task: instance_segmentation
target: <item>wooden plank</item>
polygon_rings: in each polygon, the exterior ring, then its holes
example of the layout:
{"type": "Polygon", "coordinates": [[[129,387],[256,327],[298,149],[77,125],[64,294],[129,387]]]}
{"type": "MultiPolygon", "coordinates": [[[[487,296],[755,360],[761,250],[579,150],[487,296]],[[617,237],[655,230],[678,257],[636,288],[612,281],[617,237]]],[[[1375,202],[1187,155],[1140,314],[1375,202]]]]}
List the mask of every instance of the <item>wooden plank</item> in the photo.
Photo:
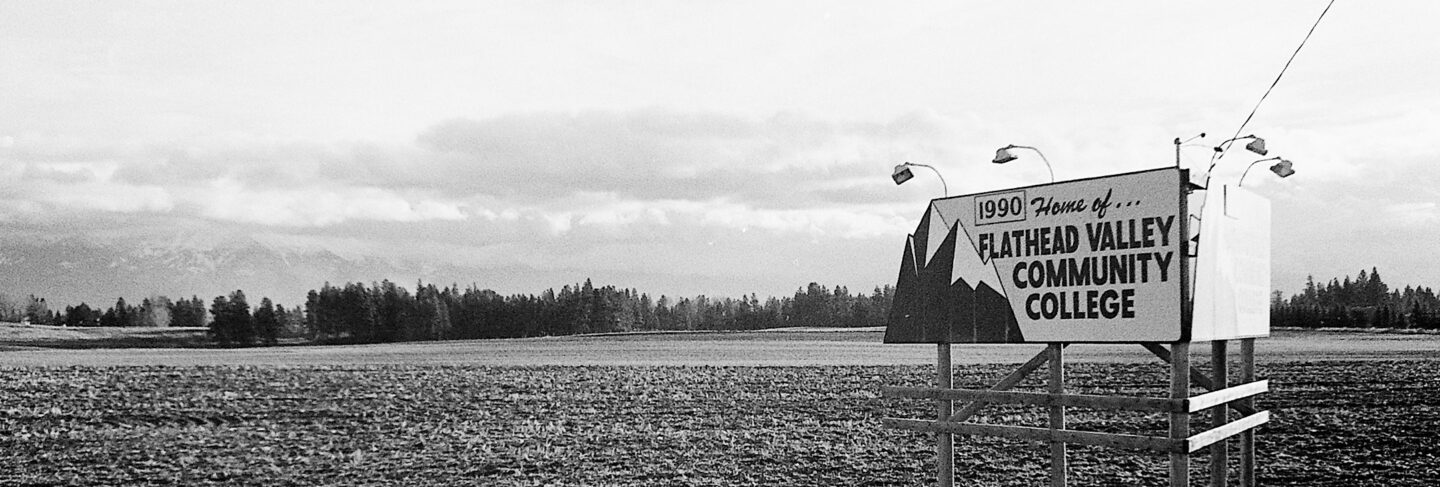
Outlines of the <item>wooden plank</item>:
{"type": "MultiPolygon", "coordinates": [[[[1172,345],[1173,353],[1169,354],[1167,361],[1171,363],[1171,385],[1170,398],[1178,400],[1187,399],[1190,393],[1190,387],[1189,342],[1178,342],[1172,345]]],[[[1170,487],[1188,487],[1189,453],[1170,451],[1170,487]]],[[[1169,440],[1174,441],[1183,441],[1189,437],[1189,412],[1171,412],[1169,420],[1169,440]]]]}
{"type": "MultiPolygon", "coordinates": [[[[1048,361],[1049,353],[1047,348],[1039,353],[989,389],[993,391],[1004,391],[1014,387],[1035,370],[1048,361]]],[[[982,400],[978,400],[966,406],[949,418],[952,422],[963,422],[969,419],[985,406],[986,402],[982,400]]],[[[1062,348],[1069,344],[1062,344],[1062,348]]]]}
{"type": "MultiPolygon", "coordinates": [[[[1048,345],[1049,353],[1049,369],[1048,392],[1057,397],[1064,395],[1064,357],[1063,346],[1057,343],[1053,343],[1048,345]]],[[[1051,487],[1065,487],[1067,482],[1067,446],[1065,442],[1052,440],[1050,444],[1051,462],[1051,487]]],[[[1056,404],[1049,407],[1049,430],[1054,431],[1062,431],[1066,429],[1065,406],[1056,404]]]]}
{"type": "Polygon", "coordinates": [[[1047,428],[968,423],[943,422],[895,418],[883,418],[882,423],[885,427],[923,432],[946,432],[963,435],[990,436],[1042,442],[1061,441],[1068,443],[1168,452],[1172,453],[1172,460],[1177,456],[1188,459],[1188,453],[1193,453],[1216,442],[1269,422],[1269,411],[1261,411],[1220,427],[1177,440],[1167,438],[1066,430],[1051,430],[1047,428]]]}
{"type": "Polygon", "coordinates": [[[997,391],[986,389],[942,389],[926,387],[881,386],[880,390],[884,397],[932,400],[943,399],[968,401],[981,400],[991,403],[1028,405],[1046,407],[1058,406],[1152,412],[1199,412],[1223,403],[1234,401],[1264,393],[1269,391],[1269,380],[1262,380],[1178,400],[1131,396],[1108,396],[1077,394],[1054,395],[1047,393],[1012,391],[997,391]]]}
{"type": "Polygon", "coordinates": [[[1268,422],[1269,418],[1269,411],[1260,411],[1253,415],[1249,415],[1220,427],[1209,430],[1187,438],[1187,451],[1194,452],[1207,446],[1268,422]]]}
{"type": "Polygon", "coordinates": [[[885,427],[923,432],[937,432],[942,431],[963,435],[1001,437],[1022,440],[1042,442],[1060,441],[1065,443],[1101,446],[1117,448],[1163,452],[1183,451],[1186,446],[1185,439],[1175,440],[1159,437],[1117,434],[1069,430],[1052,430],[1046,428],[1004,425],[946,422],[895,418],[883,418],[882,423],[885,427]]]}
{"type": "MultiPolygon", "coordinates": [[[[1254,487],[1256,483],[1255,460],[1255,428],[1243,431],[1239,443],[1240,465],[1240,476],[1237,483],[1242,487],[1254,487]]],[[[1251,338],[1241,339],[1240,367],[1239,372],[1241,382],[1255,383],[1254,351],[1255,339],[1251,338]]],[[[1253,396],[1246,396],[1239,401],[1241,406],[1253,409],[1253,396]]],[[[1268,381],[1265,381],[1267,385],[1265,390],[1268,390],[1268,381]]]]}
{"type": "MultiPolygon", "coordinates": [[[[1211,344],[1211,357],[1214,389],[1211,391],[1220,392],[1228,389],[1228,340],[1213,340],[1211,344]]],[[[1228,443],[1222,439],[1210,445],[1210,487],[1226,487],[1228,476],[1228,443]]],[[[1212,408],[1212,430],[1223,427],[1229,422],[1227,406],[1223,403],[1212,408]]]]}
{"type": "Polygon", "coordinates": [[[1189,398],[1185,411],[1193,413],[1205,410],[1226,403],[1268,392],[1268,379],[1239,385],[1189,398]]]}
{"type": "MultiPolygon", "coordinates": [[[[954,469],[953,438],[951,434],[941,431],[937,436],[936,452],[937,458],[937,474],[938,484],[942,487],[954,487],[954,469]]],[[[938,387],[942,389],[949,389],[953,387],[953,369],[951,359],[951,345],[947,343],[937,344],[937,366],[936,370],[938,387]]],[[[943,421],[951,416],[953,412],[953,404],[951,400],[944,398],[937,398],[937,420],[943,421]]]]}
{"type": "Polygon", "coordinates": [[[1047,393],[1012,391],[997,391],[985,389],[951,389],[945,390],[933,388],[890,386],[882,386],[880,390],[884,397],[934,400],[941,397],[956,400],[973,401],[982,400],[989,403],[1018,404],[1048,407],[1058,406],[1152,412],[1165,412],[1186,411],[1187,406],[1184,400],[1177,401],[1164,398],[1071,394],[1055,395],[1047,393]]]}
{"type": "MultiPolygon", "coordinates": [[[[1211,380],[1201,371],[1191,366],[1190,371],[1190,381],[1194,384],[1209,391],[1214,391],[1215,388],[1211,380]]],[[[1148,350],[1167,363],[1172,363],[1170,352],[1160,345],[1155,343],[1142,343],[1141,345],[1148,350]]],[[[1246,406],[1239,403],[1231,403],[1230,408],[1242,414],[1246,415],[1255,413],[1253,406],[1246,406]]]]}

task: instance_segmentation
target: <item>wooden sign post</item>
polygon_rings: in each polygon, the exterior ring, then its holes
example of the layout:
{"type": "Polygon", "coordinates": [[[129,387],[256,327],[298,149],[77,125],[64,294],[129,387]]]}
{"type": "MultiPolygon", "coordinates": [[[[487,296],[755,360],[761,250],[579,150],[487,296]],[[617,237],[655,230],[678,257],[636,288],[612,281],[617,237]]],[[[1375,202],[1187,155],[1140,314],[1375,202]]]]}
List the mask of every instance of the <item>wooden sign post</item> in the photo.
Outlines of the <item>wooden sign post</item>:
{"type": "Polygon", "coordinates": [[[1226,486],[1229,461],[1228,439],[1239,436],[1240,486],[1255,485],[1254,429],[1269,420],[1269,411],[1255,411],[1252,397],[1268,391],[1268,381],[1254,379],[1254,338],[1268,335],[1269,203],[1244,191],[1219,186],[1205,194],[1213,215],[1201,224],[1198,261],[1192,266],[1188,172],[1174,167],[934,200],[907,242],[885,339],[886,343],[937,343],[937,387],[882,387],[885,397],[936,400],[937,420],[884,418],[886,427],[935,433],[939,485],[953,486],[953,435],[993,436],[1042,442],[1049,446],[1051,486],[1064,486],[1068,478],[1067,444],[1081,444],[1153,451],[1169,455],[1171,486],[1188,486],[1189,456],[1205,448],[1210,452],[1210,486],[1226,486]],[[1135,343],[1170,365],[1170,394],[1164,398],[1066,394],[1063,350],[1073,343],[1135,343]],[[988,389],[956,389],[952,384],[951,343],[1044,343],[1046,348],[988,389]],[[1167,413],[1170,429],[1163,437],[1069,430],[1066,407],[1167,413]],[[1045,428],[968,422],[983,408],[992,403],[1046,407],[1049,419],[1045,428]],[[1043,365],[1050,369],[1045,393],[1010,390],[1043,365]],[[1210,342],[1212,376],[1191,366],[1190,343],[1210,342]],[[1240,339],[1240,384],[1229,385],[1228,341],[1240,339]],[[1192,434],[1191,414],[1209,410],[1212,420],[1207,430],[1192,434]],[[1191,396],[1192,385],[1208,392],[1191,396]],[[956,411],[956,400],[969,402],[956,411]]]}
{"type": "MultiPolygon", "coordinates": [[[[940,487],[952,487],[954,479],[953,466],[953,436],[947,432],[937,432],[937,468],[940,487]]],[[[946,343],[937,344],[937,386],[942,389],[951,389],[953,385],[953,369],[951,361],[951,355],[950,344],[946,343]]],[[[937,400],[938,417],[936,422],[949,420],[953,412],[953,402],[949,399],[942,398],[937,400]]]]}

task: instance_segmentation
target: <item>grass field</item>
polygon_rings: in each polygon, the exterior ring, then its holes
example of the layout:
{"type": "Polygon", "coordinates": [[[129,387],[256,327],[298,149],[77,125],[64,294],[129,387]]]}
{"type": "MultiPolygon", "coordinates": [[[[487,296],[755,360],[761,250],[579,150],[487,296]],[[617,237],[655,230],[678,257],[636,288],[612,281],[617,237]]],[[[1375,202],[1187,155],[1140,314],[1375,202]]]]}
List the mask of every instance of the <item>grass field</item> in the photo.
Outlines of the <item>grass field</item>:
{"type": "MultiPolygon", "coordinates": [[[[493,340],[476,340],[342,346],[290,346],[242,349],[185,348],[184,344],[203,344],[203,329],[89,329],[0,326],[0,366],[149,366],[251,365],[262,366],[392,365],[587,366],[794,366],[849,365],[933,365],[936,351],[932,345],[889,345],[881,343],[882,329],[785,329],[751,332],[662,332],[493,340]],[[156,335],[162,337],[159,348],[133,348],[156,335]],[[84,349],[84,353],[57,353],[56,349],[84,349]]],[[[1314,360],[1428,360],[1440,351],[1440,335],[1387,332],[1280,330],[1257,344],[1257,359],[1263,362],[1314,360]]],[[[1021,363],[1043,349],[1044,345],[971,345],[954,347],[955,364],[1021,363]]],[[[1136,345],[1075,345],[1068,350],[1066,359],[1077,363],[1098,362],[1152,363],[1157,359],[1136,345]]],[[[1208,354],[1208,347],[1198,343],[1191,348],[1198,354],[1208,354]]]]}
{"type": "Polygon", "coordinates": [[[65,327],[42,325],[24,325],[16,323],[0,323],[0,352],[21,350],[119,348],[144,348],[205,347],[209,345],[205,328],[127,328],[105,327],[65,327]]]}
{"type": "MultiPolygon", "coordinates": [[[[138,349],[0,351],[0,485],[231,484],[266,485],[923,485],[933,482],[933,443],[927,436],[880,428],[881,417],[928,417],[932,403],[878,397],[880,385],[924,385],[930,381],[933,347],[880,345],[875,331],[822,333],[796,330],[766,333],[621,335],[473,342],[232,350],[138,349]]],[[[1272,380],[1272,392],[1259,401],[1274,417],[1258,435],[1262,485],[1434,485],[1440,477],[1440,443],[1432,437],[1440,415],[1440,336],[1399,334],[1282,332],[1259,343],[1260,375],[1272,380]]],[[[1136,347],[1076,345],[1066,374],[1075,392],[1163,396],[1168,368],[1136,347]]],[[[1036,485],[1044,482],[1045,446],[1010,440],[957,438],[959,485],[1036,485]]],[[[1165,456],[1072,446],[1072,485],[1165,485],[1165,456]]],[[[1039,349],[1032,347],[956,347],[958,387],[985,387],[1039,349]]],[[[1162,434],[1164,416],[1073,410],[1070,425],[1081,430],[1162,434]]],[[[991,407],[979,421],[1043,426],[1043,410],[991,407]]],[[[1198,454],[1192,464],[1197,485],[1207,456],[1198,454]]],[[[1023,388],[1040,390],[1034,379],[1023,388]]]]}

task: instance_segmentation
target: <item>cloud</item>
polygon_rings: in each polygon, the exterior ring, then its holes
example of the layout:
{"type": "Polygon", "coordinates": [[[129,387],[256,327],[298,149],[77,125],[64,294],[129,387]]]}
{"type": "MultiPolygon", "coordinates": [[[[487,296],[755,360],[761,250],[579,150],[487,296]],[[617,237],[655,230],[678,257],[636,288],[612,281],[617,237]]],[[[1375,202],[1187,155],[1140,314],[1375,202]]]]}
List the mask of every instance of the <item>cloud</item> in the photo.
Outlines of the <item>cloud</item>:
{"type": "Polygon", "coordinates": [[[824,207],[775,209],[722,200],[701,201],[685,200],[645,200],[626,199],[614,194],[589,194],[575,198],[560,211],[536,210],[531,213],[547,223],[553,234],[588,232],[611,239],[625,239],[631,234],[639,233],[638,239],[652,238],[666,232],[693,234],[708,228],[724,231],[764,231],[807,238],[848,239],[904,234],[913,224],[900,206],[877,205],[873,206],[855,205],[824,207]]]}
{"type": "Polygon", "coordinates": [[[460,220],[466,217],[464,211],[456,204],[424,199],[408,199],[385,189],[369,187],[325,187],[321,185],[298,189],[284,188],[273,189],[249,187],[229,179],[220,179],[211,183],[198,194],[190,198],[191,203],[198,205],[202,215],[216,219],[270,225],[293,226],[326,226],[350,220],[410,222],[426,220],[460,220]]]}
{"type": "Polygon", "coordinates": [[[971,124],[920,112],[878,123],[819,120],[789,113],[751,117],[701,111],[649,110],[514,114],[490,118],[450,120],[422,131],[411,143],[322,142],[224,132],[147,145],[124,140],[100,142],[62,135],[25,135],[0,155],[0,171],[18,184],[77,187],[102,199],[74,195],[44,198],[16,190],[12,199],[41,201],[53,207],[86,210],[170,212],[218,221],[294,227],[331,226],[349,221],[380,222],[452,221],[473,217],[514,222],[523,216],[551,234],[567,233],[578,226],[657,224],[670,214],[728,226],[749,218],[748,228],[811,233],[832,231],[851,236],[866,232],[843,224],[830,213],[839,210],[861,221],[934,190],[933,181],[913,183],[898,191],[886,177],[892,165],[903,160],[951,160],[962,126],[971,124]],[[601,208],[586,195],[609,195],[601,208]],[[728,216],[702,218],[705,211],[728,216]]]}
{"type": "Polygon", "coordinates": [[[421,168],[420,175],[436,175],[432,182],[453,194],[484,193],[530,202],[564,197],[579,192],[613,193],[636,199],[731,200],[769,207],[819,206],[828,203],[836,180],[867,180],[877,187],[885,183],[886,170],[901,158],[934,155],[935,138],[948,136],[942,120],[921,116],[904,117],[885,124],[823,122],[784,114],[765,119],[750,119],[713,113],[690,113],[645,110],[632,112],[591,112],[573,115],[552,113],[517,115],[481,120],[455,120],[436,125],[418,136],[416,145],[435,154],[430,166],[421,168]]]}
{"type": "Polygon", "coordinates": [[[111,184],[100,182],[92,182],[75,185],[66,185],[62,187],[38,188],[43,192],[38,199],[64,209],[127,213],[137,212],[160,213],[168,212],[174,207],[175,201],[166,189],[152,186],[142,186],[111,184]]]}
{"type": "Polygon", "coordinates": [[[115,181],[113,177],[119,164],[110,161],[96,162],[20,162],[0,158],[0,199],[9,200],[6,219],[42,220],[55,217],[57,213],[95,212],[116,213],[130,213],[141,212],[162,213],[171,210],[176,202],[166,187],[147,184],[133,184],[115,181]]]}
{"type": "MultiPolygon", "coordinates": [[[[18,189],[0,194],[0,199],[16,203],[0,219],[15,220],[20,213],[62,215],[80,223],[57,227],[119,236],[120,228],[142,228],[147,235],[164,234],[174,221],[186,232],[231,231],[306,250],[325,249],[344,255],[425,260],[512,272],[516,269],[573,270],[579,277],[599,270],[712,277],[735,282],[805,282],[828,275],[866,275],[860,285],[890,279],[895,250],[913,227],[926,201],[941,194],[940,181],[928,172],[899,188],[888,177],[894,164],[909,161],[935,164],[947,178],[951,195],[1029,184],[1046,173],[1037,158],[1001,167],[987,163],[998,141],[978,118],[916,113],[879,122],[824,120],[784,113],[759,118],[700,111],[635,110],[571,113],[527,113],[440,122],[402,143],[323,142],[228,133],[145,146],[123,143],[106,146],[61,139],[21,138],[11,150],[0,152],[0,175],[14,175],[19,184],[78,187],[106,198],[40,197],[18,189]],[[847,262],[844,272],[829,268],[835,262],[847,262]],[[124,212],[125,220],[99,217],[124,212]]],[[[1086,166],[1057,167],[1058,172],[1079,176],[1086,166]]],[[[1105,154],[1099,145],[1081,150],[1105,154]]]]}
{"type": "Polygon", "coordinates": [[[107,144],[57,136],[26,136],[0,154],[0,198],[12,201],[6,219],[49,220],[61,226],[96,220],[86,212],[141,213],[156,216],[175,214],[223,222],[295,227],[332,225],[346,221],[386,221],[459,220],[467,217],[465,207],[454,199],[435,197],[422,188],[390,188],[385,184],[408,170],[404,167],[390,167],[376,175],[376,148],[363,144],[328,144],[228,134],[199,140],[178,141],[154,146],[138,146],[123,141],[107,144]]]}
{"type": "Polygon", "coordinates": [[[1429,225],[1440,221],[1440,211],[1437,211],[1437,202],[1410,202],[1390,204],[1384,207],[1384,212],[1397,223],[1403,225],[1429,225]]]}

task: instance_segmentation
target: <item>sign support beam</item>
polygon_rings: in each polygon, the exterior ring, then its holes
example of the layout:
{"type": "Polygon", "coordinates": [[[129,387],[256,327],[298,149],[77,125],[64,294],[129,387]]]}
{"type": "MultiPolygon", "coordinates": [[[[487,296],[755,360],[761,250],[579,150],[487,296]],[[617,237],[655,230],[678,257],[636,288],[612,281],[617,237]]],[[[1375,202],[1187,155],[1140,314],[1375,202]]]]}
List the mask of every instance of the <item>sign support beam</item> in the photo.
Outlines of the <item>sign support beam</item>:
{"type": "MultiPolygon", "coordinates": [[[[1171,387],[1170,396],[1171,400],[1188,398],[1190,386],[1189,342],[1177,342],[1172,345],[1170,356],[1171,372],[1171,387]]],[[[1189,454],[1185,453],[1171,452],[1170,457],[1170,487],[1188,487],[1189,454]]],[[[1172,412],[1169,419],[1170,431],[1169,437],[1173,441],[1183,440],[1189,436],[1189,413],[1172,412]]]]}
{"type": "MultiPolygon", "coordinates": [[[[1210,469],[1211,487],[1226,487],[1227,483],[1229,453],[1227,440],[1222,440],[1210,445],[1211,460],[1210,469]]],[[[1222,390],[1228,387],[1228,362],[1227,358],[1228,340],[1216,340],[1211,342],[1213,384],[1216,390],[1222,390]]],[[[1212,428],[1219,428],[1224,426],[1229,422],[1228,409],[1225,404],[1221,404],[1211,409],[1212,419],[1212,428]]]]}
{"type": "MultiPolygon", "coordinates": [[[[1256,483],[1255,460],[1255,433],[1253,429],[1248,429],[1240,435],[1239,445],[1240,455],[1240,476],[1238,484],[1242,487],[1254,487],[1256,483]]],[[[1254,349],[1255,338],[1240,339],[1241,346],[1240,361],[1240,381],[1244,383],[1254,382],[1255,376],[1254,349]]],[[[1247,397],[1239,401],[1240,406],[1254,410],[1254,398],[1247,397]]]]}
{"type": "MultiPolygon", "coordinates": [[[[953,435],[948,432],[937,432],[936,437],[937,444],[936,449],[938,478],[940,487],[954,487],[954,470],[953,435]]],[[[951,343],[939,343],[937,347],[937,366],[936,370],[938,387],[945,389],[953,389],[953,370],[951,360],[951,343]]],[[[940,397],[937,401],[937,415],[939,421],[947,421],[953,414],[953,400],[940,397]]]]}
{"type": "MultiPolygon", "coordinates": [[[[1051,343],[1033,360],[1010,374],[1003,382],[1018,381],[1040,364],[1052,364],[1043,392],[1019,392],[1005,391],[1012,386],[1000,384],[990,389],[965,389],[885,386],[880,389],[883,397],[921,399],[936,402],[939,408],[953,405],[953,401],[1037,406],[1049,412],[1046,427],[1037,427],[956,421],[957,414],[932,420],[885,418],[881,421],[886,427],[936,434],[940,485],[954,485],[954,436],[988,436],[1040,442],[1048,448],[1051,459],[1051,486],[1063,486],[1068,479],[1068,443],[1152,451],[1170,456],[1171,485],[1189,487],[1190,456],[1208,448],[1212,455],[1231,438],[1249,433],[1270,419],[1269,411],[1261,411],[1230,421],[1204,425],[1198,433],[1191,434],[1191,415],[1248,400],[1268,390],[1268,381],[1251,381],[1195,396],[1190,395],[1192,382],[1189,342],[1177,342],[1163,356],[1170,357],[1171,391],[1168,398],[1105,396],[1066,393],[1064,383],[1064,350],[1068,343],[1051,343]],[[1155,412],[1170,415],[1169,432],[1159,436],[1133,435],[1074,430],[1066,428],[1065,407],[1155,412]]],[[[1253,485],[1254,447],[1242,441],[1241,484],[1253,485]]],[[[1224,485],[1228,471],[1228,461],[1213,462],[1208,470],[1213,485],[1224,485]]],[[[945,366],[937,365],[937,383],[948,377],[953,386],[953,373],[948,355],[939,347],[936,355],[945,366]]],[[[1242,355],[1252,358],[1248,376],[1253,379],[1253,349],[1242,349],[1242,355]]],[[[1228,352],[1222,344],[1212,347],[1212,353],[1228,352]]],[[[1229,385],[1226,377],[1217,377],[1215,381],[1229,385]]]]}
{"type": "MultiPolygon", "coordinates": [[[[1207,375],[1198,369],[1192,366],[1190,369],[1190,376],[1189,380],[1195,385],[1210,391],[1214,391],[1218,390],[1207,375]]],[[[1167,363],[1172,363],[1171,353],[1162,346],[1154,343],[1142,343],[1141,345],[1148,350],[1167,363]]],[[[1248,406],[1239,402],[1232,402],[1229,407],[1239,413],[1245,415],[1256,414],[1252,406],[1248,406]]]]}
{"type": "MultiPolygon", "coordinates": [[[[1051,342],[1048,346],[1049,364],[1049,376],[1048,393],[1058,396],[1064,394],[1064,351],[1065,344],[1051,342]]],[[[1051,463],[1051,487],[1064,487],[1067,482],[1067,444],[1062,441],[1051,441],[1050,445],[1051,463]]],[[[1049,427],[1053,430],[1066,430],[1065,406],[1057,404],[1049,407],[1049,427]]]]}

